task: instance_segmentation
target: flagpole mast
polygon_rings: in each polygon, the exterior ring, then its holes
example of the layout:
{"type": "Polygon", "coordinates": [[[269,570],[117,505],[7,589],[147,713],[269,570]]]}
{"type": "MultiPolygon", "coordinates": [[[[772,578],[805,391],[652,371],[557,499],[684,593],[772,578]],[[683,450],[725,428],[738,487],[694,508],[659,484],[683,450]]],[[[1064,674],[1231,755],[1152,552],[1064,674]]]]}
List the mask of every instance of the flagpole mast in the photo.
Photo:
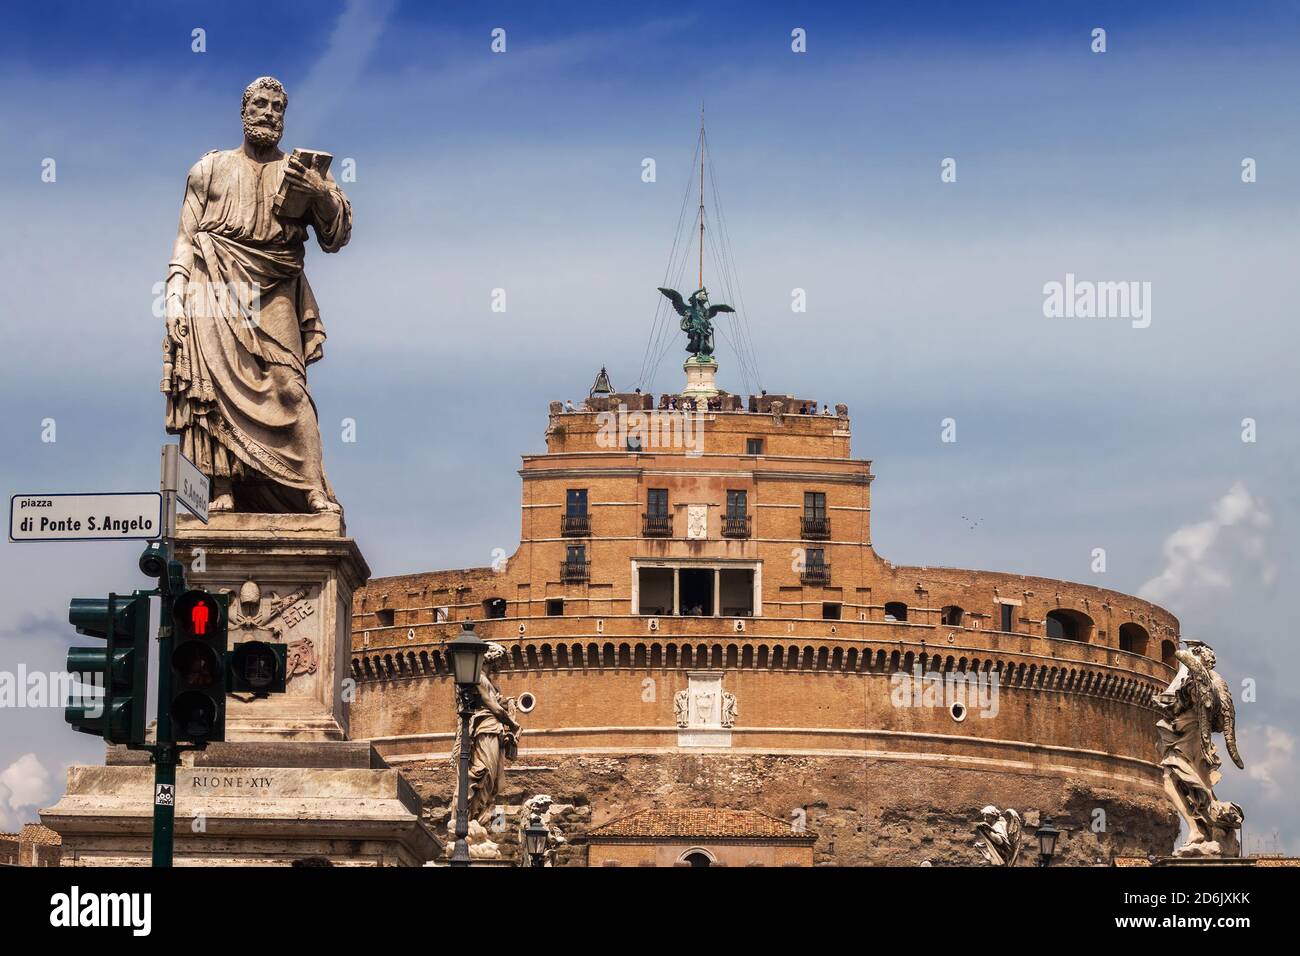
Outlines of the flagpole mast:
{"type": "Polygon", "coordinates": [[[704,107],[702,102],[700,117],[700,176],[699,199],[699,269],[698,274],[699,280],[697,288],[703,288],[704,219],[705,212],[704,203],[704,151],[705,147],[704,130],[704,107]]]}

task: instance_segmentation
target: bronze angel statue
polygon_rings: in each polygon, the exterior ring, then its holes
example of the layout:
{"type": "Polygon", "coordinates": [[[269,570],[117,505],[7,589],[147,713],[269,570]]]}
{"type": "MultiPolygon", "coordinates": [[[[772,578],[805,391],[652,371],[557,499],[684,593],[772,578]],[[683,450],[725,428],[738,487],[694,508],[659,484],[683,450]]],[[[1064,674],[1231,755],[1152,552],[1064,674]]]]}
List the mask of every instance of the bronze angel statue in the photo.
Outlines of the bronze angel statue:
{"type": "Polygon", "coordinates": [[[1212,735],[1222,734],[1228,754],[1239,769],[1245,768],[1236,744],[1235,711],[1231,692],[1221,676],[1214,669],[1217,660],[1212,649],[1202,642],[1189,641],[1174,653],[1180,667],[1168,687],[1152,699],[1161,717],[1157,722],[1165,791],[1189,829],[1188,839],[1174,856],[1236,856],[1240,854],[1239,832],[1245,816],[1239,804],[1217,800],[1212,788],[1221,780],[1221,763],[1212,735]]]}
{"type": "Polygon", "coordinates": [[[714,348],[712,319],[719,313],[735,313],[732,307],[724,304],[710,305],[707,290],[702,287],[684,301],[680,293],[671,289],[661,287],[657,290],[668,298],[681,319],[680,328],[689,335],[686,351],[705,360],[711,360],[714,348]]]}
{"type": "Polygon", "coordinates": [[[1018,859],[1021,847],[1023,827],[1020,815],[1013,808],[1002,811],[990,804],[981,810],[982,821],[974,826],[978,838],[974,845],[989,865],[996,866],[1015,866],[1018,859]]]}

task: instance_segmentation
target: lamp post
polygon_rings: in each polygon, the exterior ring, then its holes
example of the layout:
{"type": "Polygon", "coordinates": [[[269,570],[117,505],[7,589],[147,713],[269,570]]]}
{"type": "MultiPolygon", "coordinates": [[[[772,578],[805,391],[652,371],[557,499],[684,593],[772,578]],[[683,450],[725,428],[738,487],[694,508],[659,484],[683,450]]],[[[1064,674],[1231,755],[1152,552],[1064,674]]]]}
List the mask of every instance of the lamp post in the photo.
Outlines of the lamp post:
{"type": "Polygon", "coordinates": [[[548,828],[542,823],[539,813],[532,813],[528,826],[524,829],[525,849],[531,860],[531,866],[535,868],[543,868],[545,863],[545,853],[549,836],[548,828]]]}
{"type": "Polygon", "coordinates": [[[1045,816],[1036,832],[1039,843],[1039,859],[1038,866],[1047,867],[1055,853],[1056,845],[1060,831],[1054,827],[1050,816],[1045,816]]]}
{"type": "Polygon", "coordinates": [[[481,676],[483,659],[488,645],[474,633],[472,623],[467,619],[460,634],[448,644],[448,648],[457,695],[460,722],[457,800],[454,835],[455,846],[450,866],[470,866],[470,859],[467,842],[468,828],[468,792],[471,745],[469,738],[470,719],[479,700],[478,687],[481,676]]]}

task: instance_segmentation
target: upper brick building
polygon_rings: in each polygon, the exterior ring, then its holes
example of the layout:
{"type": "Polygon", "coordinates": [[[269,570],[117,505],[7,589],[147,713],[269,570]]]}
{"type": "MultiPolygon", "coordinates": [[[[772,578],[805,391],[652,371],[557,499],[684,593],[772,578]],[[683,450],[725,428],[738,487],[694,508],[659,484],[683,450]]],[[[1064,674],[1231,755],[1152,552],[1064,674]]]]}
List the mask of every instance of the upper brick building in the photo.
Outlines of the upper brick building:
{"type": "Polygon", "coordinates": [[[372,580],[354,599],[353,673],[360,686],[350,714],[354,736],[371,738],[389,760],[402,764],[433,805],[451,794],[444,763],[455,731],[452,690],[442,646],[469,617],[482,637],[506,646],[503,692],[533,695],[517,764],[507,775],[503,804],[541,791],[589,808],[591,826],[647,806],[754,808],[786,818],[803,813],[819,862],[973,861],[969,823],[986,803],[1050,813],[1067,828],[1065,852],[1090,861],[1122,851],[1166,852],[1177,828],[1161,798],[1150,696],[1168,680],[1179,623],[1159,606],[1107,589],[1017,574],[892,565],[871,544],[871,461],[852,457],[849,411],[790,396],[718,396],[706,410],[682,411],[680,397],[633,394],[593,397],[581,411],[551,403],[544,454],[523,456],[521,546],[498,567],[429,572],[372,580]],[[913,686],[919,672],[950,676],[938,681],[913,686]],[[1109,825],[1094,829],[1097,808],[1109,825]]]}

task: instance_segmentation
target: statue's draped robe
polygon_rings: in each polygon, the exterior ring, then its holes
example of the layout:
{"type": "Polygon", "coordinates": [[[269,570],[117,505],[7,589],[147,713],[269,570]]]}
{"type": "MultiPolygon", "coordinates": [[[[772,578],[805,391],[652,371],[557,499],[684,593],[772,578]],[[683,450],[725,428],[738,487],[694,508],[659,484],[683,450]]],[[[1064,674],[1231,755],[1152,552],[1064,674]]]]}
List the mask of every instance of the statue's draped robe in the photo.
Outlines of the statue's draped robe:
{"type": "Polygon", "coordinates": [[[1210,806],[1214,799],[1212,788],[1220,780],[1219,763],[1212,744],[1202,733],[1210,716],[1200,711],[1211,706],[1202,696],[1204,689],[1197,689],[1193,677],[1183,665],[1165,693],[1174,695],[1176,702],[1173,712],[1157,721],[1161,752],[1160,765],[1176,782],[1194,814],[1208,824],[1210,806]]]}
{"type": "MultiPolygon", "coordinates": [[[[470,762],[468,776],[467,805],[469,820],[476,820],[486,828],[491,820],[494,804],[499,788],[506,758],[515,758],[516,735],[482,700],[490,697],[494,704],[501,707],[515,719],[513,698],[503,699],[485,672],[480,679],[479,690],[481,702],[471,715],[469,724],[470,762]]],[[[461,742],[459,732],[452,753],[453,766],[459,759],[461,742]]]]}
{"type": "Polygon", "coordinates": [[[181,451],[210,476],[235,478],[288,510],[303,510],[304,494],[285,496],[284,489],[317,490],[334,497],[324,472],[316,408],[306,385],[306,365],[321,358],[325,333],[317,304],[303,271],[307,225],[314,227],[320,248],[327,253],[341,249],[351,237],[351,210],[347,199],[328,175],[326,179],[338,208],[327,220],[310,208],[304,220],[281,220],[272,205],[283,179],[285,157],[260,164],[240,149],[208,152],[189,172],[177,241],[170,268],[187,274],[186,333],[179,340],[167,403],[167,432],[181,435],[181,451]]]}

